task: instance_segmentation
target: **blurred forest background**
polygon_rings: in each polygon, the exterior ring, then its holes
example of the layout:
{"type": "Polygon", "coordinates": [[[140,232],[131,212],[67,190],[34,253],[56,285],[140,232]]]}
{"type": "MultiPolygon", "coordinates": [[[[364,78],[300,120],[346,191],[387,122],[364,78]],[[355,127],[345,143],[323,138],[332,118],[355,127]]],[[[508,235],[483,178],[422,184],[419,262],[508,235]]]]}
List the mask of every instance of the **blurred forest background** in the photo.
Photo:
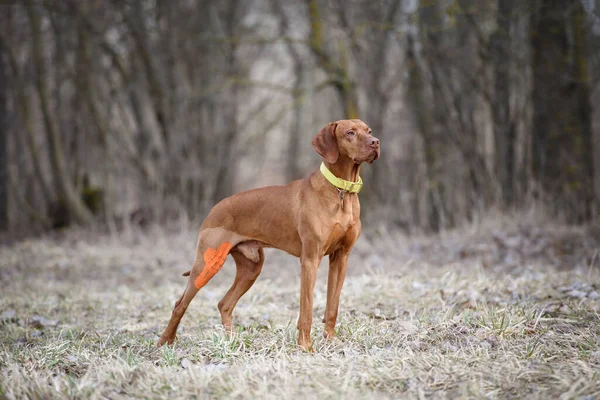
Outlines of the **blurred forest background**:
{"type": "Polygon", "coordinates": [[[513,211],[536,203],[572,224],[597,220],[600,190],[600,92],[600,1],[596,0],[116,0],[0,0],[0,228],[15,236],[75,224],[103,223],[113,227],[125,223],[165,222],[182,217],[200,220],[214,203],[237,191],[296,179],[318,169],[319,159],[309,141],[330,120],[361,117],[382,141],[382,159],[364,168],[363,217],[395,224],[406,230],[434,231],[451,227],[491,210],[513,211]]]}

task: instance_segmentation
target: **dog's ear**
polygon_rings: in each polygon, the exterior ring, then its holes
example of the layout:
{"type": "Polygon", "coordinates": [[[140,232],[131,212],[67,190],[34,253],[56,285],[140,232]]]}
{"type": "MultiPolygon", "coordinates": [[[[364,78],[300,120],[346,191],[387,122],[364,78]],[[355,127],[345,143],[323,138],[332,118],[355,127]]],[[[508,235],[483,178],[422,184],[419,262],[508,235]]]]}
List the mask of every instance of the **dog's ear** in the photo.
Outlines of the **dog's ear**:
{"type": "Polygon", "coordinates": [[[337,160],[339,156],[339,152],[335,135],[335,130],[337,126],[337,123],[329,123],[322,129],[319,132],[312,141],[312,144],[318,154],[326,161],[331,164],[334,164],[337,160]]]}

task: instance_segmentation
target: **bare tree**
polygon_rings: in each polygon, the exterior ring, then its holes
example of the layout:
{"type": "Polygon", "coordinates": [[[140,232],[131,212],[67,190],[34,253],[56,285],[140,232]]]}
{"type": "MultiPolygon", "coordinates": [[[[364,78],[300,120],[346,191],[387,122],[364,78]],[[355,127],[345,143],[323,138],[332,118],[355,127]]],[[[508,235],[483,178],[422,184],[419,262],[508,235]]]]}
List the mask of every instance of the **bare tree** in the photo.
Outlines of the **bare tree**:
{"type": "Polygon", "coordinates": [[[581,3],[566,0],[556,1],[539,0],[535,11],[531,15],[530,37],[533,55],[532,66],[534,79],[533,86],[533,126],[532,130],[533,174],[545,192],[555,200],[555,205],[563,210],[572,221],[582,221],[591,217],[593,204],[593,169],[590,91],[590,77],[587,65],[588,61],[587,50],[586,15],[581,3]]]}
{"type": "Polygon", "coordinates": [[[349,61],[348,47],[344,42],[339,42],[337,52],[326,44],[325,37],[327,24],[324,23],[318,0],[306,0],[308,11],[310,28],[309,41],[310,48],[316,59],[319,66],[327,75],[327,81],[322,83],[321,86],[330,85],[334,87],[340,99],[345,118],[352,119],[359,118],[360,115],[356,90],[356,85],[350,74],[349,67],[349,61]]]}
{"type": "MultiPolygon", "coordinates": [[[[237,55],[238,47],[234,39],[223,45],[225,69],[225,76],[228,82],[221,105],[223,109],[223,138],[217,142],[217,159],[216,184],[214,200],[216,202],[233,193],[233,183],[232,172],[234,164],[233,153],[234,142],[238,131],[237,119],[238,115],[238,102],[240,70],[237,55]]],[[[224,8],[218,11],[220,26],[225,37],[236,38],[240,27],[239,20],[241,14],[243,2],[236,0],[227,0],[224,8]]]]}
{"type": "Polygon", "coordinates": [[[293,43],[290,37],[290,20],[283,5],[284,0],[271,0],[270,4],[273,11],[279,18],[279,30],[280,36],[285,38],[286,49],[288,54],[292,61],[293,67],[293,85],[291,94],[293,105],[293,114],[291,119],[287,155],[287,178],[291,180],[300,178],[299,158],[301,153],[302,125],[304,109],[304,103],[306,99],[305,83],[306,67],[301,52],[297,44],[293,43]]]}
{"type": "Polygon", "coordinates": [[[8,140],[8,122],[7,115],[8,99],[7,82],[8,72],[6,50],[2,40],[0,40],[0,231],[7,230],[9,221],[8,216],[8,183],[9,179],[8,172],[7,144],[8,140]]]}
{"type": "Polygon", "coordinates": [[[513,0],[497,0],[496,29],[491,39],[491,57],[493,61],[494,97],[492,108],[496,156],[495,165],[496,175],[501,188],[503,203],[509,207],[514,203],[515,162],[516,130],[510,111],[511,85],[510,77],[511,33],[511,23],[514,17],[513,0]]]}
{"type": "MultiPolygon", "coordinates": [[[[414,38],[409,35],[406,52],[407,78],[408,82],[406,94],[408,103],[412,109],[417,130],[421,136],[424,155],[426,180],[423,184],[424,188],[422,192],[424,197],[426,221],[422,225],[427,228],[436,231],[449,224],[447,220],[448,214],[445,209],[447,205],[445,199],[444,186],[440,172],[440,152],[443,152],[443,145],[440,139],[439,130],[435,128],[434,117],[434,110],[429,106],[426,91],[422,67],[418,65],[417,51],[414,38]]],[[[436,40],[432,36],[430,40],[436,40]]]]}
{"type": "MultiPolygon", "coordinates": [[[[387,130],[385,124],[388,110],[393,93],[399,89],[400,76],[402,72],[387,61],[393,56],[397,57],[401,55],[396,38],[399,33],[399,13],[401,4],[401,0],[390,0],[378,2],[368,1],[359,1],[354,3],[354,7],[348,7],[344,1],[336,0],[335,9],[341,26],[347,37],[350,60],[358,66],[355,76],[359,77],[354,79],[356,90],[365,93],[366,103],[362,110],[361,117],[368,122],[375,135],[385,142],[392,138],[395,133],[387,130]]],[[[394,196],[388,196],[393,190],[389,177],[399,169],[389,162],[383,160],[373,168],[365,195],[366,199],[381,204],[391,204],[395,201],[394,196]]]]}
{"type": "Polygon", "coordinates": [[[35,79],[37,92],[40,99],[42,113],[45,131],[49,145],[50,158],[54,179],[59,190],[59,195],[65,206],[76,220],[82,223],[88,223],[92,221],[93,216],[80,197],[70,177],[67,167],[64,152],[59,134],[59,128],[51,107],[50,95],[48,91],[48,78],[44,50],[44,44],[41,29],[41,20],[39,12],[33,4],[27,4],[27,10],[31,26],[32,36],[32,52],[36,68],[36,75],[35,79]]]}

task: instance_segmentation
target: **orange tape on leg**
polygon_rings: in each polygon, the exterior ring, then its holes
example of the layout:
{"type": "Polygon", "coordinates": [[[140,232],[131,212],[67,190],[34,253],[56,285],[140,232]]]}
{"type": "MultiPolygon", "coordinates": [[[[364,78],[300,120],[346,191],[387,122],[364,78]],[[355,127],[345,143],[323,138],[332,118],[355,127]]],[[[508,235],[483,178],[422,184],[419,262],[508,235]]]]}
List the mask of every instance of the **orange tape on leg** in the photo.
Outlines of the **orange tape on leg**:
{"type": "Polygon", "coordinates": [[[196,288],[199,289],[205,285],[222,267],[228,254],[232,247],[232,244],[228,242],[224,242],[216,249],[210,248],[205,251],[203,257],[206,264],[194,283],[196,288]]]}

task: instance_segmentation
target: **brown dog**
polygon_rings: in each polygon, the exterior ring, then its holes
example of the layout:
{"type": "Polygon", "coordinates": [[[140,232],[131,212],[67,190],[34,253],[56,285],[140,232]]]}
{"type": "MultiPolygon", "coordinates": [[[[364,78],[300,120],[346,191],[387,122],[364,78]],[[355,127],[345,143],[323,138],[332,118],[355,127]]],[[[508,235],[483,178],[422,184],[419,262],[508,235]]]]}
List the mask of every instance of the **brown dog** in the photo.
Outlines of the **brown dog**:
{"type": "Polygon", "coordinates": [[[169,324],[157,344],[173,343],[179,323],[193,297],[222,266],[228,253],[232,254],[238,269],[232,286],[218,305],[223,325],[231,331],[233,309],[240,298],[254,283],[261,271],[264,260],[263,248],[268,247],[279,249],[300,258],[301,267],[300,315],[298,321],[298,344],[307,350],[311,348],[310,334],[312,321],[313,293],[318,267],[323,256],[329,255],[329,268],[324,336],[333,338],[342,286],[345,278],[349,254],[361,231],[360,206],[356,187],[362,186],[359,176],[360,165],[365,161],[371,163],[380,156],[380,141],[371,134],[371,130],[362,120],[342,120],[327,125],[315,137],[312,142],[314,148],[322,157],[325,170],[311,174],[308,178],[294,181],[287,185],[266,187],[242,192],[224,199],[214,206],[200,228],[196,257],[184,293],[176,303],[169,324]]]}

